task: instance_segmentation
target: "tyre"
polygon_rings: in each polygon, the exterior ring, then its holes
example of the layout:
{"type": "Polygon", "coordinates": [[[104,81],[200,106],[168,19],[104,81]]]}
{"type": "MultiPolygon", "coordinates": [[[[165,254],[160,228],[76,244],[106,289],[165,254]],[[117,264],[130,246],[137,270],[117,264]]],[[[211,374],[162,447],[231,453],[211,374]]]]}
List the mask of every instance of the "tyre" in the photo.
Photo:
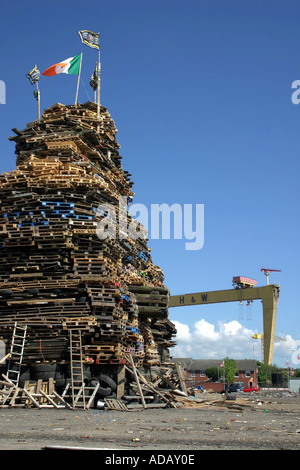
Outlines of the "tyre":
{"type": "MultiPolygon", "coordinates": [[[[24,386],[25,381],[29,381],[30,379],[30,367],[28,366],[21,366],[19,380],[19,384],[20,386],[24,386]]],[[[19,366],[15,364],[14,364],[10,366],[11,368],[11,370],[16,371],[19,369],[19,366]]],[[[15,374],[13,374],[14,377],[12,378],[16,378],[15,374]]]]}
{"type": "Polygon", "coordinates": [[[226,400],[230,400],[235,401],[236,399],[237,393],[235,392],[228,392],[227,390],[226,395],[226,400]]]}
{"type": "MultiPolygon", "coordinates": [[[[87,385],[88,385],[91,379],[91,376],[90,365],[83,364],[83,380],[86,386],[87,385]]],[[[70,382],[71,378],[71,368],[70,364],[68,364],[66,370],[66,377],[70,382]]],[[[74,380],[79,381],[81,381],[81,376],[78,376],[74,377],[74,380]]]]}
{"type": "Polygon", "coordinates": [[[39,293],[39,289],[35,288],[30,288],[32,289],[28,289],[27,292],[28,294],[33,295],[38,295],[39,293]]]}
{"type": "Polygon", "coordinates": [[[112,392],[111,388],[105,388],[100,386],[97,391],[96,396],[99,397],[108,397],[112,392]]]}
{"type": "Polygon", "coordinates": [[[106,375],[100,375],[96,377],[99,381],[100,385],[106,387],[106,386],[111,388],[112,391],[115,391],[117,387],[117,385],[115,381],[110,377],[106,375]]]}
{"type": "MultiPolygon", "coordinates": [[[[88,364],[83,364],[83,374],[86,379],[91,379],[92,375],[90,369],[90,365],[88,364]]],[[[70,371],[71,367],[69,363],[66,368],[66,377],[71,377],[71,373],[70,371]]]]}
{"type": "Polygon", "coordinates": [[[57,388],[61,388],[65,386],[66,382],[66,379],[65,368],[63,364],[57,364],[57,368],[56,368],[54,380],[55,380],[55,385],[57,388]]]}
{"type": "Polygon", "coordinates": [[[99,384],[99,387],[96,393],[96,396],[99,397],[106,397],[112,394],[112,389],[109,387],[101,386],[105,384],[101,384],[98,377],[92,377],[89,383],[89,386],[94,387],[98,384],[99,384]]]}
{"type": "Polygon", "coordinates": [[[159,398],[157,394],[150,391],[148,392],[143,392],[144,399],[146,404],[155,403],[157,403],[159,398]]]}
{"type": "Polygon", "coordinates": [[[13,291],[9,289],[1,289],[0,292],[0,296],[9,296],[13,295],[13,291]]]}
{"type": "Polygon", "coordinates": [[[57,364],[55,363],[42,363],[38,364],[35,364],[31,366],[31,372],[32,378],[33,380],[37,380],[41,379],[43,380],[47,380],[51,378],[55,379],[56,370],[57,368],[57,364]]]}

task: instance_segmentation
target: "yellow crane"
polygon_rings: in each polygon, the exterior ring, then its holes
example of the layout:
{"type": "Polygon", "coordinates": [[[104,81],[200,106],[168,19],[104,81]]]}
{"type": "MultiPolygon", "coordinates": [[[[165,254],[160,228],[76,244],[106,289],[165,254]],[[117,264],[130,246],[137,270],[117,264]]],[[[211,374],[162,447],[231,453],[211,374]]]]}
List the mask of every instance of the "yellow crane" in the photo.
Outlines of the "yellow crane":
{"type": "Polygon", "coordinates": [[[169,307],[175,307],[197,305],[202,305],[214,303],[250,301],[261,299],[263,308],[263,324],[264,346],[264,363],[272,366],[277,308],[279,297],[279,293],[280,289],[278,285],[267,285],[260,287],[256,287],[256,281],[248,278],[240,277],[236,277],[232,279],[236,287],[233,289],[193,293],[181,295],[169,295],[169,307]]]}
{"type": "MultiPolygon", "coordinates": [[[[252,337],[253,339],[257,339],[261,341],[261,356],[263,363],[264,361],[264,334],[262,333],[256,333],[258,334],[253,334],[252,337]]],[[[287,341],[287,340],[278,336],[274,336],[274,341],[287,341]]]]}

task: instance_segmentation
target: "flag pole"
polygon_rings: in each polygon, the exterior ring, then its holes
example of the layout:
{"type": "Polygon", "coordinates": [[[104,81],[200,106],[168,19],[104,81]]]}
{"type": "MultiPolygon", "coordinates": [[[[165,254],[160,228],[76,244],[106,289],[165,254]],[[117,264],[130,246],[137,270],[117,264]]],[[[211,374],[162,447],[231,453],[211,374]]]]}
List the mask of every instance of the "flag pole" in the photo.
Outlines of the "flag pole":
{"type": "Polygon", "coordinates": [[[38,109],[38,119],[40,122],[40,90],[38,86],[38,80],[36,83],[37,89],[37,93],[38,109]]]}
{"type": "MultiPolygon", "coordinates": [[[[97,92],[95,88],[94,89],[94,102],[96,105],[97,101],[97,92]]],[[[94,71],[93,78],[95,78],[95,71],[98,71],[98,64],[97,61],[95,67],[94,71]]],[[[97,73],[97,82],[98,80],[98,72],[97,73]]],[[[97,87],[98,89],[98,86],[97,87]]]]}
{"type": "Polygon", "coordinates": [[[97,107],[97,116],[98,122],[97,129],[99,133],[100,127],[100,116],[101,112],[100,103],[100,75],[101,71],[100,54],[100,45],[99,43],[98,56],[98,78],[98,85],[97,90],[98,94],[97,107]]]}
{"type": "Polygon", "coordinates": [[[76,93],[75,100],[75,105],[77,104],[77,100],[78,96],[79,85],[81,73],[82,59],[83,53],[81,53],[80,65],[79,70],[78,78],[77,83],[76,93]]]}

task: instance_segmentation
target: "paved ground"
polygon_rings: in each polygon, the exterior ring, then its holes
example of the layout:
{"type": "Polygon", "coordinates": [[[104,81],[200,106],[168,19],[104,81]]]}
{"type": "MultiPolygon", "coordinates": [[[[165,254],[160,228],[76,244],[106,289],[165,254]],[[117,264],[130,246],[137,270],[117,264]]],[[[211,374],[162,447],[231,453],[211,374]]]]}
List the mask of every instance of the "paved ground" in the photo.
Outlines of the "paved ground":
{"type": "MultiPolygon", "coordinates": [[[[120,411],[51,409],[0,408],[0,450],[40,450],[52,446],[96,449],[162,450],[177,451],[214,450],[259,450],[300,449],[300,396],[289,394],[274,394],[247,395],[247,401],[238,397],[236,402],[232,402],[232,409],[226,406],[212,405],[188,408],[153,409],[125,412],[120,411]]],[[[207,393],[205,398],[211,395],[207,393]]]]}

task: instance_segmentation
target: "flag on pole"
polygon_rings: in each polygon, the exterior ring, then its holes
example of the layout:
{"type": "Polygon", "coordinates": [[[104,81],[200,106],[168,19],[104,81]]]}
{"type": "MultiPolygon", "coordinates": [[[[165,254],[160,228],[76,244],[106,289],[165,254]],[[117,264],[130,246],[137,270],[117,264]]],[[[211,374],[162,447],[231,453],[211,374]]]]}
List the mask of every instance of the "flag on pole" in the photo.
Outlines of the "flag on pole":
{"type": "Polygon", "coordinates": [[[222,363],[220,366],[221,368],[224,367],[225,363],[224,365],[224,359],[222,363]]]}
{"type": "Polygon", "coordinates": [[[42,74],[46,76],[54,76],[63,73],[74,75],[79,75],[82,56],[82,53],[79,54],[73,57],[71,57],[53,65],[44,71],[42,74]]]}
{"type": "Polygon", "coordinates": [[[30,82],[32,85],[38,81],[40,77],[40,72],[37,68],[37,65],[35,65],[35,66],[26,76],[30,81],[30,82]]]}
{"type": "Polygon", "coordinates": [[[91,79],[89,83],[91,87],[92,87],[94,91],[97,89],[98,85],[97,68],[97,63],[96,63],[94,71],[91,77],[91,79]]]}
{"type": "Polygon", "coordinates": [[[87,30],[79,30],[78,33],[80,37],[82,43],[83,43],[90,47],[95,48],[99,50],[100,49],[99,38],[99,33],[95,33],[87,30]]]}

